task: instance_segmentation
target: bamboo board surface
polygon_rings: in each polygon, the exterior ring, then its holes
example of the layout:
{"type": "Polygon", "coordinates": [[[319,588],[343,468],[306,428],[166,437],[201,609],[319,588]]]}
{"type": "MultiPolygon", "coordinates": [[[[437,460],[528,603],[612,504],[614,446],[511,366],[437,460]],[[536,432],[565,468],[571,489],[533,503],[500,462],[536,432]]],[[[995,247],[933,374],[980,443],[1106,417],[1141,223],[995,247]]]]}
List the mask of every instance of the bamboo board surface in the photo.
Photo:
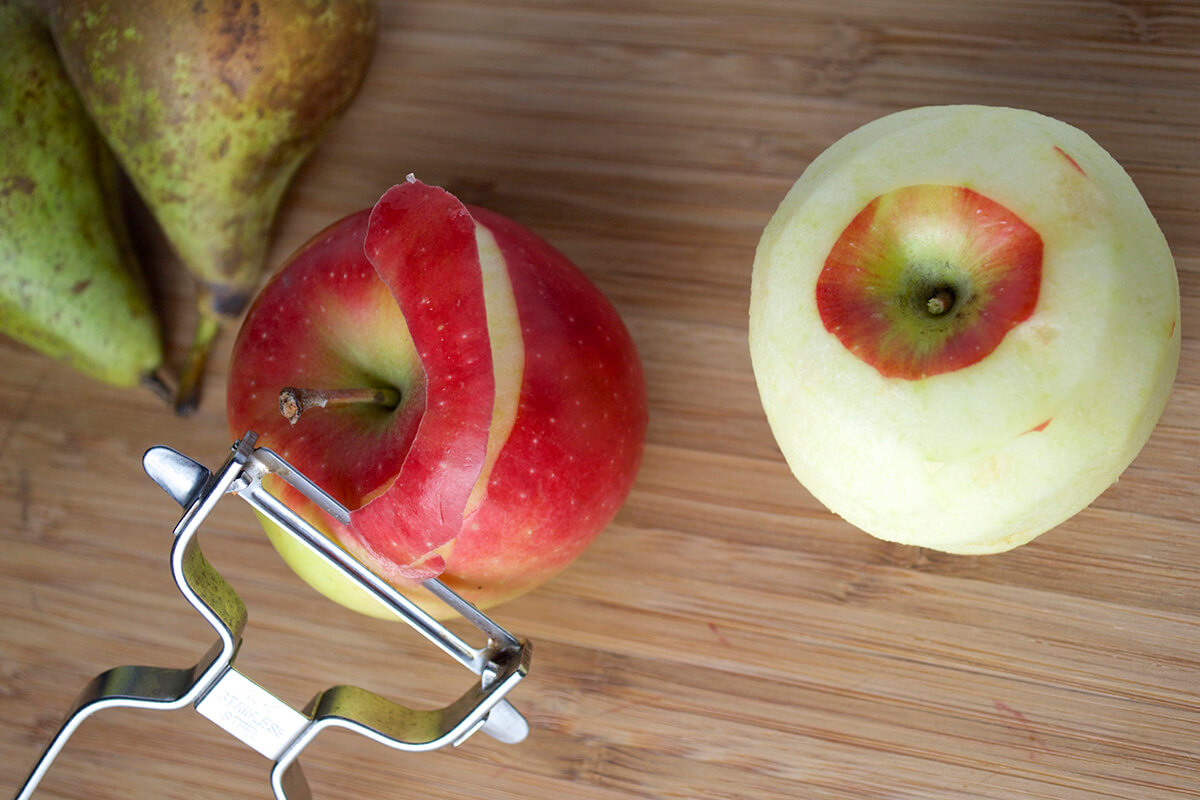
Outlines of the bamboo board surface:
{"type": "MultiPolygon", "coordinates": [[[[645,460],[632,496],[613,524],[576,564],[536,592],[494,610],[496,620],[536,643],[532,673],[512,697],[533,724],[528,741],[512,747],[478,735],[458,749],[410,756],[339,733],[320,738],[303,758],[315,797],[564,798],[811,798],[989,800],[1200,797],[1200,218],[1200,6],[1191,2],[971,1],[620,0],[431,0],[383,4],[379,51],[360,97],[299,174],[282,211],[272,265],[334,219],[366,206],[410,172],[528,224],[568,254],[614,301],[635,337],[646,367],[652,413],[645,460]],[[1087,130],[1128,168],[1160,222],[1176,256],[1183,296],[1183,357],[1175,391],[1153,438],[1123,478],[1084,512],[1033,543],[1001,556],[957,557],[882,543],[833,518],[789,476],[758,403],[745,340],[751,261],[761,228],[804,165],[846,131],[904,106],[957,102],[1017,105],[1052,114],[1087,130]]],[[[177,593],[165,563],[177,509],[140,471],[141,452],[162,442],[216,466],[231,442],[222,414],[230,332],[220,339],[200,412],[178,420],[151,396],[103,388],[6,340],[0,344],[0,775],[0,795],[12,794],[85,680],[116,664],[191,665],[212,641],[211,631],[177,593]]],[[[251,618],[238,668],[296,707],[332,683],[354,683],[418,707],[445,703],[470,677],[403,628],[345,613],[306,589],[280,562],[241,503],[226,502],[201,535],[205,553],[249,605],[251,618]]],[[[39,798],[270,798],[266,761],[190,710],[168,712],[108,711],[83,724],[43,784],[39,798]]],[[[179,364],[190,333],[192,290],[142,215],[138,230],[166,316],[172,363],[179,364]]]]}

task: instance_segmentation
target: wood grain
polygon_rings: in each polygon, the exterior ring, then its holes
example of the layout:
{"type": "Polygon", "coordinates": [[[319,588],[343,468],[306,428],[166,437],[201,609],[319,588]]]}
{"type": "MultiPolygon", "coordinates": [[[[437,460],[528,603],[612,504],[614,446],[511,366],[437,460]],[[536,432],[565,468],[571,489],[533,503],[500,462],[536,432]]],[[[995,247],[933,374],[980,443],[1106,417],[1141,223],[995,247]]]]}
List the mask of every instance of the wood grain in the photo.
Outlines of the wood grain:
{"type": "MultiPolygon", "coordinates": [[[[1200,6],[1190,2],[1063,0],[966,1],[668,0],[427,0],[383,3],[380,46],[362,95],[301,172],[284,206],[271,259],[274,265],[327,223],[369,204],[409,171],[528,224],[570,255],[618,305],[645,359],[652,409],[645,463],[631,498],[612,526],[573,567],[536,592],[495,610],[498,621],[535,641],[533,672],[513,698],[534,724],[530,739],[513,747],[478,736],[456,750],[405,756],[346,734],[319,739],[304,760],[316,797],[564,798],[1063,800],[1200,798],[1200,150],[1200,6]],[[1128,168],[1160,222],[1177,259],[1183,296],[1183,357],[1176,389],[1153,438],[1125,476],[1086,511],[1033,543],[998,557],[957,557],[880,543],[832,517],[789,476],[759,407],[745,340],[750,268],[759,233],[782,196],[812,157],[852,128],[901,107],[954,101],[1017,105],[1052,114],[1087,130],[1128,168]]],[[[122,663],[191,664],[210,643],[211,632],[176,592],[164,561],[177,510],[141,472],[140,453],[159,442],[217,464],[231,441],[222,417],[229,334],[222,337],[199,414],[178,420],[150,396],[100,387],[7,341],[0,343],[0,767],[0,793],[14,791],[77,691],[97,671],[122,663]]],[[[252,609],[239,667],[296,706],[331,682],[357,683],[421,707],[447,701],[468,677],[402,628],[346,613],[311,593],[277,559],[245,508],[222,505],[202,536],[204,550],[252,609]]],[[[265,761],[192,712],[111,712],[85,723],[42,786],[43,798],[269,797],[265,761]]],[[[137,230],[164,314],[173,365],[190,337],[192,290],[143,212],[137,230]]]]}

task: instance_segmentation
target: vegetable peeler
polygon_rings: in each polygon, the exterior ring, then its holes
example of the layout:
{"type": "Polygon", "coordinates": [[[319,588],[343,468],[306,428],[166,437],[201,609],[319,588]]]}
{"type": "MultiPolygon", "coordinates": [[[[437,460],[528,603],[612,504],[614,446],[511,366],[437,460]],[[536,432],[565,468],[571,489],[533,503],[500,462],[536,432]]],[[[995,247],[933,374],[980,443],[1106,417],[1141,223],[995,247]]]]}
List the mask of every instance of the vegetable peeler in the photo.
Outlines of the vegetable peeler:
{"type": "Polygon", "coordinates": [[[232,446],[230,456],[216,472],[166,446],[152,447],[143,457],[145,472],[185,510],[175,529],[170,561],[173,576],[182,594],[217,632],[218,639],[192,668],[117,666],[97,676],[85,687],[15,798],[28,800],[73,732],[89,715],[106,708],[178,709],[188,705],[273,762],[269,779],[276,800],[312,800],[298,760],[300,754],[324,728],[348,729],[390,747],[405,751],[425,751],[460,744],[480,729],[503,743],[520,743],[529,733],[528,721],[504,698],[528,672],[532,649],[434,577],[421,584],[486,637],[486,645],[473,648],[324,535],[264,487],[261,479],[274,474],[333,517],[348,523],[349,511],[270,449],[255,446],[257,435],[250,431],[232,446]],[[234,493],[378,600],[479,678],[456,700],[440,710],[412,710],[359,687],[339,685],[318,693],[302,710],[294,710],[233,667],[247,619],[247,608],[231,587],[205,559],[195,538],[199,528],[222,496],[234,493]]]}

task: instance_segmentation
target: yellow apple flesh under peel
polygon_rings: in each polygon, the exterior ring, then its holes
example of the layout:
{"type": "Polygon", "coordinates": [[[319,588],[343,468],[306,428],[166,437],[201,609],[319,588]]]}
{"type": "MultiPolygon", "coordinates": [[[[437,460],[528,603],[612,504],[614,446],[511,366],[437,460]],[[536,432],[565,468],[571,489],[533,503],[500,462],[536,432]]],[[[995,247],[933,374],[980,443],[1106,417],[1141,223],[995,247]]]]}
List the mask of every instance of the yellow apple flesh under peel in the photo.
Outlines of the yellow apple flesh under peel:
{"type": "MultiPolygon", "coordinates": [[[[1027,542],[1084,509],[1118,478],[1141,450],[1164,409],[1180,356],[1180,313],[1177,274],[1166,241],[1132,180],[1110,155],[1078,128],[1029,111],[979,106],[923,107],[889,115],[848,134],[816,159],[791,189],[762,235],[754,265],[749,333],[754,372],[771,429],[793,473],[816,498],[850,523],[881,539],[956,553],[998,553],[1027,542]],[[847,345],[822,319],[816,287],[839,238],[872,201],[905,190],[922,194],[932,186],[969,190],[1004,208],[1041,237],[1041,267],[1032,312],[1006,330],[996,345],[965,366],[908,377],[891,376],[847,345]]],[[[910,224],[898,213],[885,231],[899,230],[901,242],[870,245],[897,263],[892,276],[882,267],[864,277],[843,265],[849,280],[885,298],[892,280],[903,284],[903,253],[915,253],[969,289],[985,272],[1009,267],[980,258],[974,277],[955,263],[955,255],[987,232],[962,231],[959,221],[924,217],[910,224]]],[[[986,311],[967,307],[963,325],[986,324],[986,311]]],[[[924,320],[900,335],[922,341],[924,320]]]]}

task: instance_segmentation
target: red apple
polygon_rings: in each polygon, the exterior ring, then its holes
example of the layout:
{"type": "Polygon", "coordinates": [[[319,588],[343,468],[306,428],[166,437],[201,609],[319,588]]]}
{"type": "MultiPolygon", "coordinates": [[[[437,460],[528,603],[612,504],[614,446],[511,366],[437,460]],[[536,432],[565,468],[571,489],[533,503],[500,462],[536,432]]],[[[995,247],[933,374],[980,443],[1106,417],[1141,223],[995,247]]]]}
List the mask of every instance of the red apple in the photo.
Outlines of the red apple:
{"type": "MultiPolygon", "coordinates": [[[[351,510],[350,525],[339,525],[295,493],[276,486],[311,521],[371,568],[436,615],[442,610],[417,584],[434,575],[482,608],[529,591],[570,564],[613,517],[628,495],[639,466],[647,421],[644,377],[634,344],[613,306],[568,259],[530,231],[503,216],[463,204],[446,192],[410,179],[386,192],[375,206],[333,224],[295,253],[257,296],[234,342],[226,408],[232,434],[256,431],[260,439],[351,510]],[[293,425],[280,414],[280,392],[288,386],[322,393],[331,403],[302,412],[293,425]],[[365,402],[337,402],[347,389],[354,399],[368,389],[365,402]]],[[[269,524],[270,538],[293,569],[325,595],[365,613],[387,615],[373,600],[269,524]]]]}
{"type": "Polygon", "coordinates": [[[1120,165],[1087,134],[1060,121],[1021,109],[949,106],[912,109],[884,117],[853,131],[818,157],[797,181],[762,234],[753,270],[749,336],[754,369],[765,412],[784,456],[800,482],[831,510],[878,538],[958,553],[996,553],[1027,542],[1082,510],[1115,481],[1143,447],[1166,404],[1180,353],[1180,305],[1175,267],[1165,239],[1136,187],[1120,165]]]}

